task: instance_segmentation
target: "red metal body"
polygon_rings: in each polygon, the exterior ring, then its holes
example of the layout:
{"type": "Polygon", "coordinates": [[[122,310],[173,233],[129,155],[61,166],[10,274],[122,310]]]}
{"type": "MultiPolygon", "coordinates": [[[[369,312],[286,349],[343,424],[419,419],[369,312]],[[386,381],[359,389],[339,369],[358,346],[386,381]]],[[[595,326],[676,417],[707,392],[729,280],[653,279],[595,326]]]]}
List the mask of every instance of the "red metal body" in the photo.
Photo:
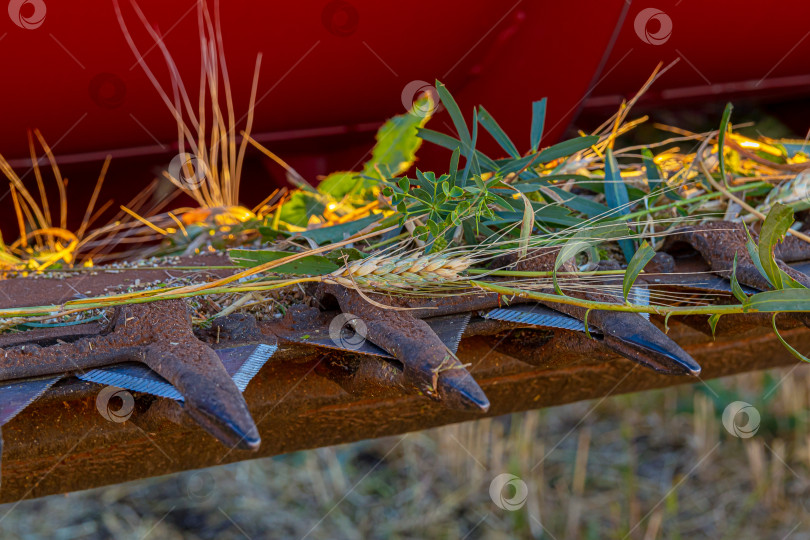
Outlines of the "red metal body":
{"type": "MultiPolygon", "coordinates": [[[[417,5],[361,0],[300,0],[296,2],[255,2],[232,0],[221,5],[225,49],[239,116],[246,110],[256,52],[263,54],[254,132],[308,178],[357,165],[373,141],[373,131],[385,118],[403,111],[402,91],[411,81],[445,81],[465,111],[483,103],[523,150],[528,146],[530,101],[548,96],[547,143],[559,137],[582,106],[614,108],[621,97],[633,94],[659,61],[683,60],[655,86],[648,99],[671,104],[673,99],[716,99],[747,93],[807,92],[810,74],[803,61],[810,51],[803,15],[805,5],[796,0],[779,4],[779,27],[763,23],[762,6],[753,2],[662,2],[610,0],[577,2],[450,0],[417,5]]],[[[7,16],[0,16],[0,61],[5,75],[0,104],[0,153],[24,168],[27,151],[26,128],[40,128],[64,162],[97,161],[71,175],[87,184],[107,151],[116,156],[110,178],[124,178],[140,167],[149,178],[151,166],[169,161],[177,136],[172,119],[125,44],[110,0],[70,3],[47,0],[11,0],[7,16]],[[151,156],[128,161],[123,156],[151,156]]],[[[143,13],[162,35],[192,93],[196,93],[200,58],[195,1],[161,2],[142,0],[143,13]]],[[[136,41],[160,79],[168,85],[168,72],[127,0],[122,0],[125,15],[136,41]]],[[[426,147],[420,157],[427,166],[442,166],[447,155],[426,147]]],[[[432,120],[433,129],[453,131],[445,113],[432,120]]],[[[135,177],[116,184],[122,193],[143,181],[135,177]]],[[[482,135],[481,146],[494,152],[494,142],[482,135]]],[[[282,171],[268,167],[279,184],[284,182],[282,171]]],[[[255,189],[266,195],[267,182],[255,189]]]]}

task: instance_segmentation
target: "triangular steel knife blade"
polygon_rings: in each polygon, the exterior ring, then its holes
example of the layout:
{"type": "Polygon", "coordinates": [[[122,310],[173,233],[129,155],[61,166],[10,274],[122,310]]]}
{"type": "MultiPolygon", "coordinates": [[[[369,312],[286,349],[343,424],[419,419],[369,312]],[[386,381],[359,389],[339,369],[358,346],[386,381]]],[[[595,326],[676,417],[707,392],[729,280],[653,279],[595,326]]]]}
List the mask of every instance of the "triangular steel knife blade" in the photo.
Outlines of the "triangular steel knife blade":
{"type": "MultiPolygon", "coordinates": [[[[539,304],[520,304],[512,307],[494,309],[484,315],[484,318],[541,327],[564,329],[585,332],[584,322],[539,304]]],[[[628,295],[628,301],[637,305],[646,306],[650,305],[650,290],[644,286],[632,286],[628,295]]],[[[599,329],[589,326],[589,333],[600,334],[599,329]]],[[[649,320],[649,313],[641,313],[642,317],[649,320]]]]}
{"type": "MultiPolygon", "coordinates": [[[[143,364],[135,362],[128,362],[95,369],[76,375],[82,380],[172,399],[183,402],[183,397],[170,383],[143,364]]],[[[216,350],[226,369],[233,379],[240,391],[244,391],[250,381],[277,349],[277,345],[263,344],[221,348],[216,350]]],[[[456,352],[462,335],[469,321],[471,314],[466,314],[443,316],[425,320],[451,351],[456,352]]],[[[311,337],[302,341],[303,343],[345,351],[368,354],[388,359],[394,358],[383,350],[367,340],[357,349],[342,347],[335,343],[329,337],[311,337]]]]}
{"type": "Polygon", "coordinates": [[[4,425],[49,389],[54,384],[62,378],[62,375],[51,376],[18,380],[5,381],[0,384],[0,426],[4,425]]]}
{"type": "MultiPolygon", "coordinates": [[[[328,327],[308,329],[302,332],[300,337],[292,336],[285,337],[285,339],[299,343],[340,351],[375,356],[390,360],[394,357],[367,339],[354,341],[351,336],[347,336],[346,345],[339,339],[332,339],[328,327]]],[[[472,313],[465,313],[434,317],[423,319],[428,324],[441,340],[454,354],[457,350],[462,336],[469,322],[472,313]]]]}
{"type": "MultiPolygon", "coordinates": [[[[628,294],[628,301],[633,304],[641,306],[650,306],[650,292],[648,288],[644,286],[632,286],[628,294]]],[[[647,320],[651,319],[649,313],[641,313],[639,314],[647,320]]]]}
{"type": "MultiPolygon", "coordinates": [[[[721,292],[732,294],[731,284],[727,278],[707,272],[699,275],[693,273],[653,274],[644,276],[644,280],[652,284],[669,285],[673,285],[714,292],[721,292]]],[[[787,264],[792,268],[805,274],[810,275],[810,261],[801,261],[787,264]]],[[[755,288],[740,284],[741,289],[747,294],[755,294],[762,291],[755,288]]]]}
{"type": "MultiPolygon", "coordinates": [[[[653,274],[644,276],[644,280],[651,284],[676,286],[705,291],[710,292],[721,292],[731,294],[732,292],[730,281],[723,277],[713,274],[707,273],[698,275],[694,274],[679,274],[653,274]]],[[[753,294],[760,292],[756,289],[740,284],[743,291],[747,294],[753,294]]]]}
{"type": "Polygon", "coordinates": [[[458,349],[461,339],[469,323],[472,313],[469,312],[465,313],[434,317],[424,320],[433,330],[450,351],[456,353],[458,349]]]}
{"type": "MultiPolygon", "coordinates": [[[[79,379],[100,384],[119,387],[128,390],[147,393],[157,396],[183,401],[182,395],[166,380],[143,364],[132,362],[129,362],[91,370],[77,375],[79,379]]],[[[220,348],[215,351],[240,391],[244,392],[248,384],[261,368],[273,355],[277,349],[277,345],[259,344],[220,348]]]]}
{"type": "MultiPolygon", "coordinates": [[[[538,304],[520,304],[512,307],[494,309],[483,315],[484,318],[543,328],[572,330],[585,333],[585,328],[583,322],[577,319],[538,304]]],[[[589,326],[589,333],[601,335],[600,331],[593,327],[589,326]]]]}
{"type": "Polygon", "coordinates": [[[807,275],[810,275],[810,261],[802,261],[798,262],[789,263],[789,266],[796,270],[797,270],[807,275]]]}

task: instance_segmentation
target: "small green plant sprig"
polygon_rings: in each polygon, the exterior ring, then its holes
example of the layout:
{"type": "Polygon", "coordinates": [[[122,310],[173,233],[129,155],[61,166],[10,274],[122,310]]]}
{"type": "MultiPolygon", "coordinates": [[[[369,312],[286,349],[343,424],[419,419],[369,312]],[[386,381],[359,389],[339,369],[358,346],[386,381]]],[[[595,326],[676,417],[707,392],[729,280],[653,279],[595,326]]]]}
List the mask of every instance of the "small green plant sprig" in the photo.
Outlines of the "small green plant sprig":
{"type": "Polygon", "coordinates": [[[458,166],[459,150],[455,151],[451,163],[450,172],[436,177],[434,172],[424,172],[417,170],[413,179],[407,177],[385,182],[382,194],[391,198],[391,204],[399,213],[401,221],[417,217],[422,222],[413,231],[414,236],[424,241],[433,241],[434,250],[444,248],[455,234],[458,227],[462,226],[466,235],[474,235],[480,233],[481,219],[495,219],[496,215],[493,206],[498,206],[505,210],[520,210],[519,206],[512,203],[496,191],[505,192],[511,190],[498,175],[485,179],[476,174],[472,176],[472,184],[468,185],[459,178],[458,166]]]}

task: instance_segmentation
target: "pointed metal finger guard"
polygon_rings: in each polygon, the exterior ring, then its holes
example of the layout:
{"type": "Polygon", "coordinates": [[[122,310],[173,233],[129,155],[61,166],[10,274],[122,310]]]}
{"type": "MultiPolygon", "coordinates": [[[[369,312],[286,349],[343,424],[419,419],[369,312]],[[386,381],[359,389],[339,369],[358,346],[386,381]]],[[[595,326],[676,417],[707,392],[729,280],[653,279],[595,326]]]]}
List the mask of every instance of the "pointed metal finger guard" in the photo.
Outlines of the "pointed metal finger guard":
{"type": "Polygon", "coordinates": [[[194,336],[186,306],[182,300],[167,300],[148,304],[125,305],[116,307],[111,327],[100,335],[82,338],[70,343],[60,343],[46,347],[30,345],[0,350],[0,380],[76,372],[127,361],[142,362],[169,382],[183,395],[185,412],[205,429],[226,444],[243,449],[257,449],[260,444],[259,434],[242,395],[215,352],[194,336]]]}

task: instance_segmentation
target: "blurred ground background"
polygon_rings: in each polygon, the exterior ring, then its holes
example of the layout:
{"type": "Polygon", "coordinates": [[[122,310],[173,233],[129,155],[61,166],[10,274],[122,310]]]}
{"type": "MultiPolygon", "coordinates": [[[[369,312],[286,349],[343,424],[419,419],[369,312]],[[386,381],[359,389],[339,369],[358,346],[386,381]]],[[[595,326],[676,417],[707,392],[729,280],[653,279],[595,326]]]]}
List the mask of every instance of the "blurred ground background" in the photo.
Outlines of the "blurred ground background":
{"type": "Polygon", "coordinates": [[[800,365],[791,368],[750,374],[688,386],[615,397],[450,426],[407,435],[297,453],[2,506],[0,510],[0,538],[114,538],[118,539],[231,538],[639,538],[810,539],[810,435],[808,419],[810,368],[800,365]],[[515,474],[530,490],[525,505],[515,511],[501,510],[489,496],[490,482],[501,473],[515,474]],[[723,427],[722,411],[737,399],[752,404],[760,414],[761,424],[752,438],[736,438],[723,427]]]}

